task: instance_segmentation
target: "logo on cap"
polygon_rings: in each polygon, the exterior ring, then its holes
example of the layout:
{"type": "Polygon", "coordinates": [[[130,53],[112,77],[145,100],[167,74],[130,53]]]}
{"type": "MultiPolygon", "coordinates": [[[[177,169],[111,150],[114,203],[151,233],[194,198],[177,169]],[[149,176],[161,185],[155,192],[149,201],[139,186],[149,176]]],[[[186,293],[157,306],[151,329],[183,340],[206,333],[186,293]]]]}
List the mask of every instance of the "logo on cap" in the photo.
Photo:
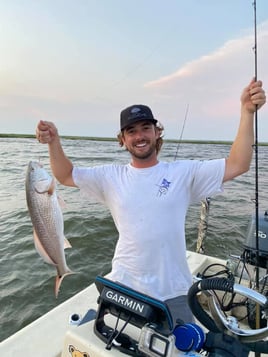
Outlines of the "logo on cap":
{"type": "Polygon", "coordinates": [[[141,111],[141,109],[137,107],[135,107],[131,109],[131,113],[135,114],[141,111]]]}

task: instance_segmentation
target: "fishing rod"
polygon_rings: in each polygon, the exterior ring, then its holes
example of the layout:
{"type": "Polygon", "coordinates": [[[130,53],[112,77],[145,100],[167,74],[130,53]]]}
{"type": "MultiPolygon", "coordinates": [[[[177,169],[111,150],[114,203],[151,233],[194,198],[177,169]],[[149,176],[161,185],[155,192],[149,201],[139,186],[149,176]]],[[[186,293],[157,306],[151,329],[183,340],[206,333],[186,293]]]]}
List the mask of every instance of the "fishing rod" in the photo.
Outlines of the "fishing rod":
{"type": "MultiPolygon", "coordinates": [[[[255,153],[255,233],[256,263],[257,261],[256,268],[256,275],[255,280],[256,286],[256,290],[259,291],[259,184],[258,161],[258,109],[256,104],[254,116],[254,126],[255,132],[254,145],[253,145],[255,153]]],[[[255,81],[257,81],[258,75],[258,70],[257,59],[258,61],[257,52],[257,17],[256,0],[253,1],[254,23],[254,48],[253,46],[254,54],[254,73],[255,81]]],[[[256,329],[260,328],[260,306],[256,303],[256,312],[255,316],[256,320],[256,329]]],[[[260,352],[255,352],[255,357],[261,356],[260,352]]]]}
{"type": "MultiPolygon", "coordinates": [[[[258,179],[259,175],[258,170],[258,117],[257,104],[256,106],[254,116],[255,136],[254,141],[254,145],[253,145],[255,153],[255,216],[256,251],[256,259],[258,264],[259,258],[259,238],[258,240],[259,232],[259,194],[258,196],[259,188],[259,184],[258,179]]],[[[255,79],[257,82],[257,27],[256,4],[256,0],[253,1],[254,15],[254,45],[253,49],[254,51],[254,73],[255,79]]],[[[259,271],[257,263],[256,276],[256,288],[259,289],[259,271]]]]}
{"type": "Polygon", "coordinates": [[[184,130],[186,121],[187,119],[189,108],[189,104],[187,104],[184,120],[182,128],[181,133],[177,147],[174,159],[174,162],[177,158],[180,146],[181,143],[184,130]]]}
{"type": "MultiPolygon", "coordinates": [[[[204,242],[206,237],[208,226],[207,215],[208,217],[210,202],[210,197],[208,197],[201,201],[201,202],[200,223],[199,221],[198,234],[197,240],[196,251],[197,253],[204,254],[205,251],[204,246],[204,242]]],[[[174,162],[177,158],[180,147],[182,140],[183,135],[185,126],[187,120],[189,109],[189,104],[187,104],[184,120],[180,136],[175,155],[174,160],[174,162]]]]}

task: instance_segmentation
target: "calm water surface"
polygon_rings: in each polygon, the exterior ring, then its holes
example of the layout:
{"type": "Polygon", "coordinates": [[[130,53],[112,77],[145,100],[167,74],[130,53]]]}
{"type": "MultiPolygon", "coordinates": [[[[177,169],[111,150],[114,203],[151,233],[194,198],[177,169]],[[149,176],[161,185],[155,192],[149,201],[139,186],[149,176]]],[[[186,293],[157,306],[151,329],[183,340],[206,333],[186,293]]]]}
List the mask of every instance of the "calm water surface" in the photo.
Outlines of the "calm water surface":
{"type": "MultiPolygon", "coordinates": [[[[0,272],[1,276],[0,285],[0,341],[10,335],[92,283],[96,275],[102,275],[109,271],[117,237],[117,233],[108,211],[102,206],[88,201],[80,195],[79,190],[58,185],[58,192],[65,202],[64,217],[66,238],[71,242],[73,248],[65,251],[68,265],[76,274],[66,277],[63,283],[57,300],[54,296],[55,268],[44,263],[35,250],[33,243],[32,228],[26,205],[25,194],[25,174],[29,160],[40,160],[50,172],[47,147],[39,144],[33,139],[16,139],[0,138],[0,147],[0,272]]],[[[212,199],[209,218],[209,226],[206,244],[206,253],[224,258],[230,253],[239,254],[242,248],[249,218],[255,210],[253,200],[255,196],[255,172],[253,163],[250,172],[225,184],[225,193],[212,199]]],[[[63,140],[63,145],[67,154],[75,164],[86,166],[115,162],[127,163],[130,156],[115,142],[83,140],[63,140]]],[[[230,149],[229,145],[195,144],[180,144],[178,158],[197,158],[201,159],[226,157],[230,149]]],[[[259,147],[259,198],[260,214],[268,208],[268,177],[267,173],[268,147],[259,147]]],[[[200,211],[200,204],[190,207],[187,217],[186,226],[187,246],[189,250],[195,250],[200,211]]],[[[177,144],[165,143],[160,155],[162,160],[173,161],[177,148],[177,144]]]]}

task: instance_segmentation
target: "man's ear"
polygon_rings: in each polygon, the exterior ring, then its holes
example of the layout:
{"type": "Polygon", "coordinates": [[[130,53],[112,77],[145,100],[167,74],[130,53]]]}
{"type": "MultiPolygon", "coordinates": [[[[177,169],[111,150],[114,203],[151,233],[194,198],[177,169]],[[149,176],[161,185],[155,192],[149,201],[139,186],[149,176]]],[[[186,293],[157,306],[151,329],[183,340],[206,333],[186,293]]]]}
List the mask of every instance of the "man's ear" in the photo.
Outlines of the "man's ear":
{"type": "Polygon", "coordinates": [[[155,130],[157,140],[161,135],[162,131],[162,130],[156,126],[155,125],[155,130]]]}
{"type": "Polygon", "coordinates": [[[117,136],[118,142],[120,147],[123,147],[124,146],[123,137],[123,135],[124,137],[123,132],[120,131],[117,136]]]}

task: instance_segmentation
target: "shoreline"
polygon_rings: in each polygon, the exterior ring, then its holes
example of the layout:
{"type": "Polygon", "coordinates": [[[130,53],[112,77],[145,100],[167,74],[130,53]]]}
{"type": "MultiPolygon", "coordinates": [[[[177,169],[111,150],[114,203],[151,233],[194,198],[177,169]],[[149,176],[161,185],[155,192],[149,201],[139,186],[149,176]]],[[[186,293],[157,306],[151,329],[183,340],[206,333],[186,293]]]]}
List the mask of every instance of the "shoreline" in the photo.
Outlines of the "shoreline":
{"type": "MultiPolygon", "coordinates": [[[[187,143],[196,144],[204,144],[227,145],[231,145],[233,141],[223,140],[208,140],[186,139],[181,140],[175,139],[164,139],[164,142],[173,143],[184,143],[189,144],[187,143]]],[[[62,140],[63,139],[74,140],[81,140],[102,141],[117,141],[117,138],[103,137],[99,137],[79,136],[75,136],[61,135],[62,140]]],[[[35,135],[31,134],[12,134],[0,133],[0,138],[14,138],[16,139],[25,138],[36,139],[35,135]]],[[[260,142],[259,141],[258,146],[268,146],[268,142],[260,142]]]]}

